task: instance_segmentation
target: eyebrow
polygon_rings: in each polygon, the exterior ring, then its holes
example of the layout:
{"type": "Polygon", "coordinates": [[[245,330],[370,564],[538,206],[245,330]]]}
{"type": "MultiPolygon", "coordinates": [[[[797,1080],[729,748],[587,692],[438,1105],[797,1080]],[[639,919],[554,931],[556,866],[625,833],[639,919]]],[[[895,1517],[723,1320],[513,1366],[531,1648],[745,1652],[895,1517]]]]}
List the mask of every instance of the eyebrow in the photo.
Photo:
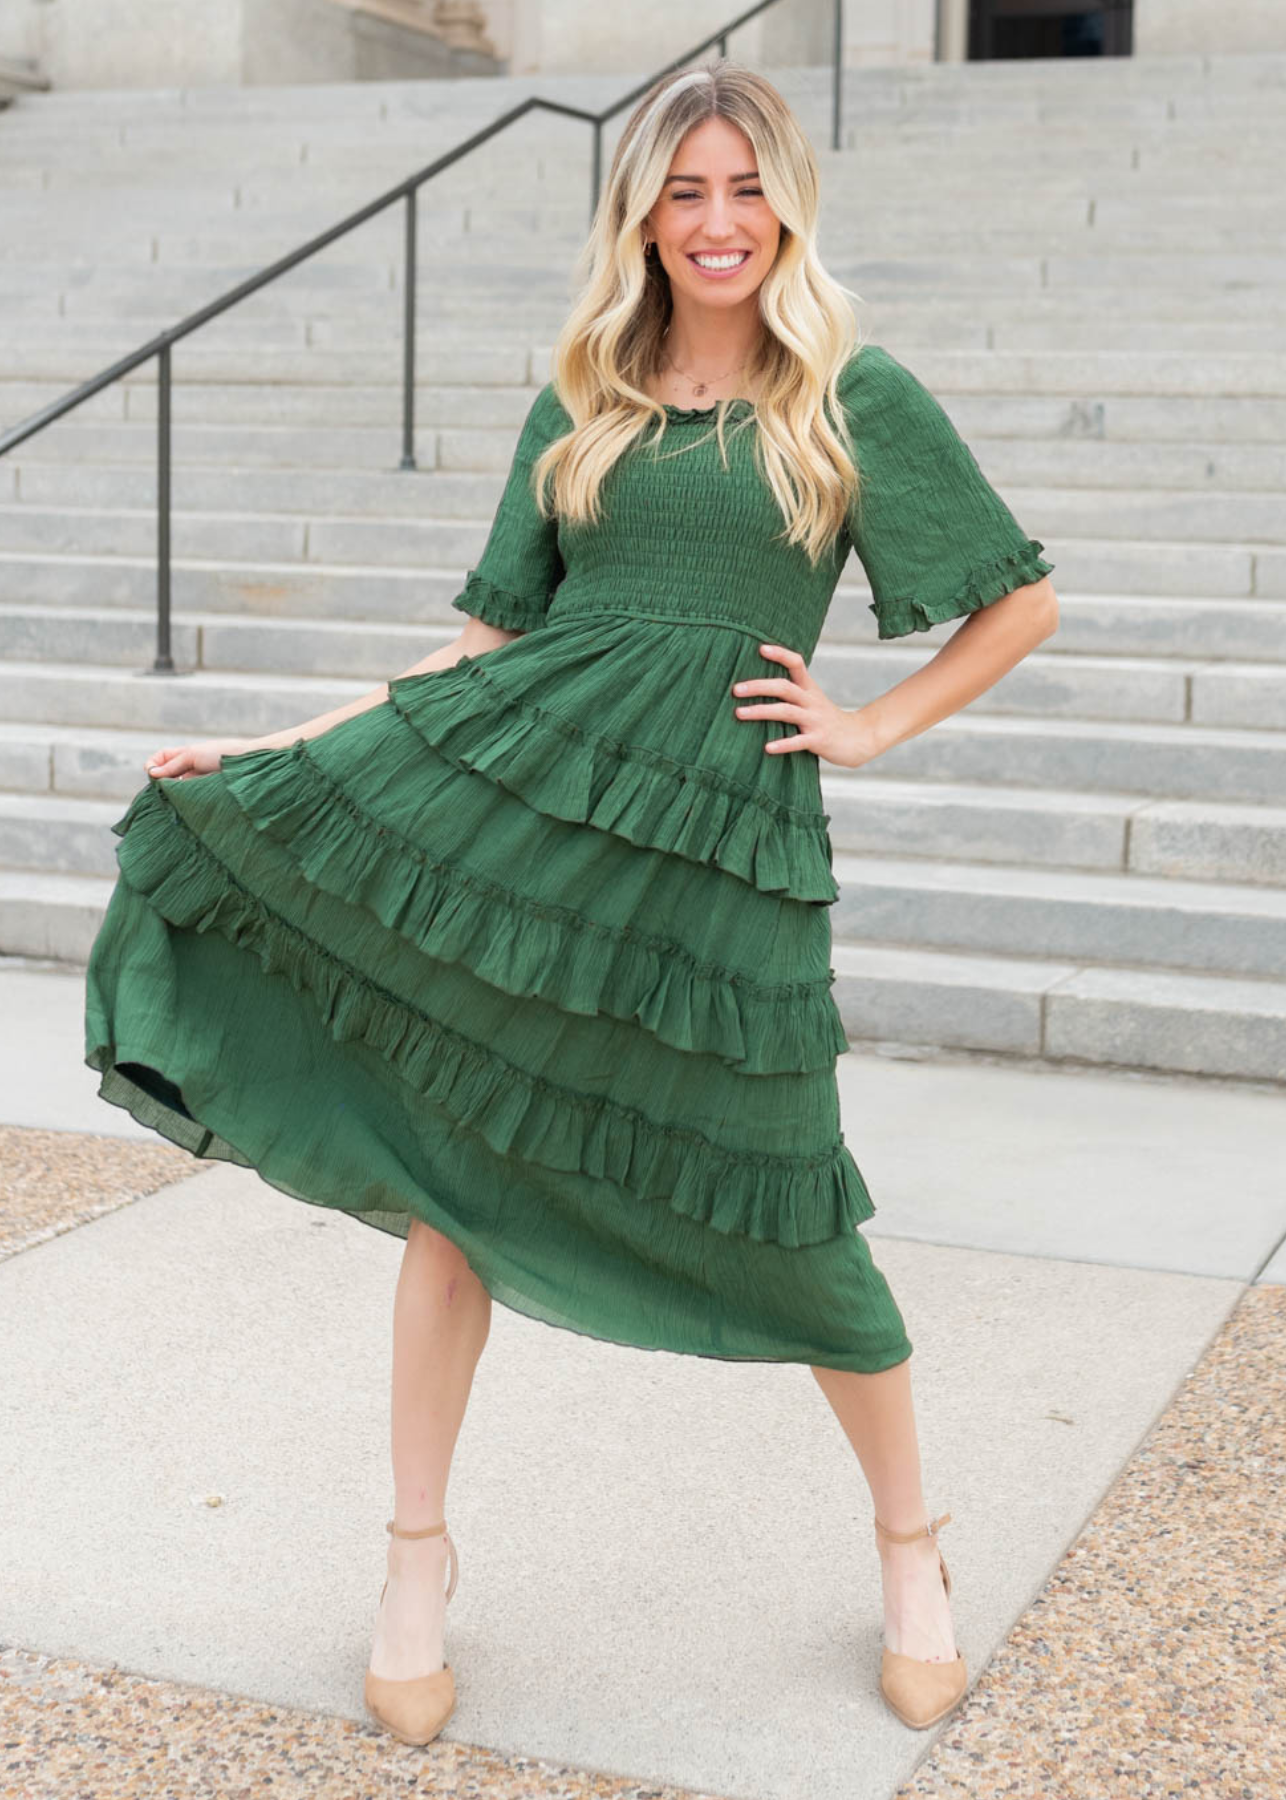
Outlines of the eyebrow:
{"type": "MultiPolygon", "coordinates": [[[[673,174],[666,177],[667,182],[676,181],[703,183],[709,178],[699,175],[687,175],[673,174]]],[[[758,170],[754,170],[733,175],[729,178],[734,182],[750,179],[758,179],[758,170]]]]}

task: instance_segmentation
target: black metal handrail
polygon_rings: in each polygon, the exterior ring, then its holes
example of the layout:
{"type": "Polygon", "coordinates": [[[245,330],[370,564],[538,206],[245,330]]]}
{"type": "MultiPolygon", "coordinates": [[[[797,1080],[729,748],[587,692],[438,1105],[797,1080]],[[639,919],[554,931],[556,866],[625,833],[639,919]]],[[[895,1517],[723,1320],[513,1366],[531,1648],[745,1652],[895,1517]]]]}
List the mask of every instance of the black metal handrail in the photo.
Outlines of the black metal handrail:
{"type": "MultiPolygon", "coordinates": [[[[420,186],[533,110],[545,110],[586,121],[593,129],[590,222],[598,201],[602,170],[603,125],[643,95],[660,76],[682,67],[715,44],[726,57],[729,34],[779,1],[761,0],[661,68],[600,113],[532,95],[383,194],[159,334],[0,436],[0,457],[155,356],[158,366],[157,477],[157,651],[149,674],[175,674],[171,650],[171,434],[172,388],[171,351],[174,344],[400,200],[405,203],[402,440],[401,470],[414,470],[414,376],[417,269],[416,262],[416,205],[420,186]]],[[[842,55],[843,0],[832,0],[832,149],[840,148],[843,78],[842,55]]]]}

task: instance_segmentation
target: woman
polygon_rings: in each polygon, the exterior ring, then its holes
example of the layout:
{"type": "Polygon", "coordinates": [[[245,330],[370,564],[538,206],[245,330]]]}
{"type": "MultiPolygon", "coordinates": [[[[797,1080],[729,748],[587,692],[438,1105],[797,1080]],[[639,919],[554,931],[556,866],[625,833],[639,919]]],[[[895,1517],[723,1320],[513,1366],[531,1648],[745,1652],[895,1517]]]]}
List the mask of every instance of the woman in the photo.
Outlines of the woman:
{"type": "Polygon", "coordinates": [[[368,694],[290,731],[159,751],[117,831],[120,879],[89,963],[86,1060],[103,1074],[99,1093],[195,1153],[253,1165],[273,1186],[407,1238],[394,1306],[392,1538],[365,1693],[370,1714],[407,1742],[431,1740],[455,1705],[442,1628],[457,1569],[444,1511],[450,1463],[495,1298],[536,1319],[606,1340],[728,1359],[806,1362],[834,1410],[870,1484],[884,1580],[883,1696],[907,1724],[928,1725],[960,1701],[967,1675],[952,1636],[946,1569],[923,1504],[904,1321],[858,1227],[875,1208],[840,1131],[835,1057],[848,1046],[831,992],[829,905],[836,895],[818,765],[858,768],[979,696],[1056,628],[1050,573],[932,396],[878,345],[857,346],[852,313],[815,253],[818,166],[795,119],[770,83],[723,60],[658,81],[625,127],[585,254],[583,291],[554,349],[555,376],[531,405],[485,550],[453,604],[469,618],[456,640],[368,694]],[[881,638],[974,613],[926,666],[856,711],[833,703],[806,668],[851,546],[867,569],[881,638]]]}

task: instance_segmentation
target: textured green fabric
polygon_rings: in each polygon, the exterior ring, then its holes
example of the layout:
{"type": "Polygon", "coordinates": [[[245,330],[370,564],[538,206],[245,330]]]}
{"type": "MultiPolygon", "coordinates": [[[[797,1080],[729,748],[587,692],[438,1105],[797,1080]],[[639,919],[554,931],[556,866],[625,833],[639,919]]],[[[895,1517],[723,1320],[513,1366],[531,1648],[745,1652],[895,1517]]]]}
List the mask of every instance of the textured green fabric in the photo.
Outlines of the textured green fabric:
{"type": "Polygon", "coordinates": [[[884,350],[865,346],[840,384],[866,486],[848,531],[818,568],[778,541],[782,518],[752,462],[753,409],[743,400],[727,409],[729,468],[721,466],[710,409],[668,408],[661,458],[639,445],[608,477],[598,526],[544,522],[529,490],[535,455],[570,423],[550,385],[532,403],[487,545],[453,605],[525,635],[445,669],[391,679],[388,700],[309,740],[227,756],[213,775],[148,782],[115,825],[119,878],[89,960],[85,1060],[100,1073],[100,1095],[194,1153],[252,1166],[280,1190],[402,1236],[417,1215],[456,1241],[493,1297],[533,1318],[607,1340],[698,1355],[878,1370],[911,1354],[903,1319],[859,1229],[875,1206],[841,1131],[835,1061],[848,1045],[833,998],[829,906],[837,894],[816,756],[763,752],[790,724],[736,718],[731,683],[771,672],[756,646],[777,641],[811,656],[849,549],[855,545],[870,577],[882,636],[974,610],[1047,570],[931,395],[884,350]]]}

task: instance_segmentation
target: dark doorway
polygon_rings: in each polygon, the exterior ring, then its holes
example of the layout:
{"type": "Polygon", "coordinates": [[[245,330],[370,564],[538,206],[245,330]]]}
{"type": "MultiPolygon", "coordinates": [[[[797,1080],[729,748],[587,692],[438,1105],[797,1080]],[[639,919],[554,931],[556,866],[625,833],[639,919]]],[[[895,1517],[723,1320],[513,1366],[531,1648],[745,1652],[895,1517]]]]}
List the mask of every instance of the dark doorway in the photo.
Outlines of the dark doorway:
{"type": "Polygon", "coordinates": [[[970,0],[968,56],[970,60],[1132,54],[1132,0],[970,0]]]}

